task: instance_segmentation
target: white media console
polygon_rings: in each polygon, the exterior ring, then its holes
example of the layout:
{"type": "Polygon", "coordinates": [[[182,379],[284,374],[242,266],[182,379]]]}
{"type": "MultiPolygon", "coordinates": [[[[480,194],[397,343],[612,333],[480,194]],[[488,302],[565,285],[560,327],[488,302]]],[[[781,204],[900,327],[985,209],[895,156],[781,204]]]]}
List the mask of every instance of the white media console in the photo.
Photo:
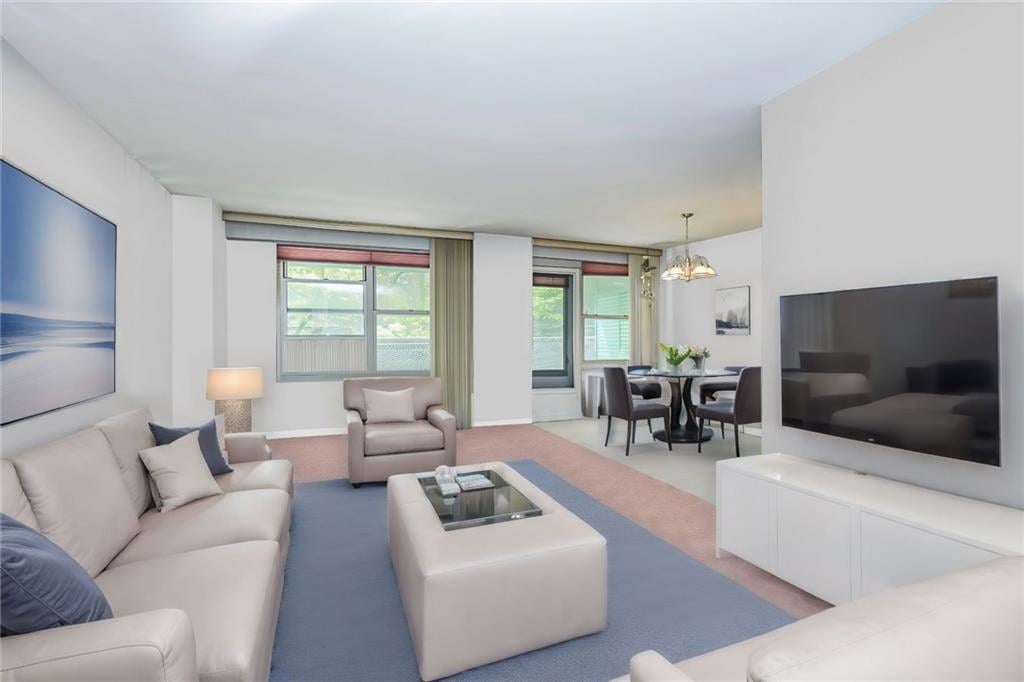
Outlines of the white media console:
{"type": "Polygon", "coordinates": [[[975,565],[997,557],[1024,554],[1024,511],[931,490],[784,454],[767,454],[717,462],[716,553],[729,552],[834,605],[882,590],[975,565]]]}

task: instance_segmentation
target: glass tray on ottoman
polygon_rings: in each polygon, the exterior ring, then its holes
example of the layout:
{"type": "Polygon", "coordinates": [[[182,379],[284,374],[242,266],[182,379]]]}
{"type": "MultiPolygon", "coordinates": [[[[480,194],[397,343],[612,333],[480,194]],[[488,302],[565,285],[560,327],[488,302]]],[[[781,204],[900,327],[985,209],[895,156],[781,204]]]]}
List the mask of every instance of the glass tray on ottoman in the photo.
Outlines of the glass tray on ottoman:
{"type": "Polygon", "coordinates": [[[464,491],[455,496],[443,497],[434,476],[430,474],[419,477],[419,482],[445,530],[452,530],[511,521],[541,515],[542,511],[517,489],[505,481],[499,474],[492,470],[483,469],[476,471],[460,471],[458,475],[481,474],[493,482],[495,487],[480,490],[464,491]]]}

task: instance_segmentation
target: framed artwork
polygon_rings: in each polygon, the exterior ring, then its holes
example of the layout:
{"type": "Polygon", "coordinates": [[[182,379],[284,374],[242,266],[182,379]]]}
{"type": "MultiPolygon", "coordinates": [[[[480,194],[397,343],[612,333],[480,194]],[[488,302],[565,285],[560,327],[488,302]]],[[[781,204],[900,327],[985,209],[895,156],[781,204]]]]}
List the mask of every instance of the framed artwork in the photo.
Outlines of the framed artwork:
{"type": "Polygon", "coordinates": [[[716,335],[750,335],[750,286],[741,286],[716,290],[714,306],[716,335]]]}
{"type": "Polygon", "coordinates": [[[0,208],[0,392],[0,422],[7,424],[115,392],[116,232],[116,225],[3,160],[0,171],[4,199],[0,208]]]}

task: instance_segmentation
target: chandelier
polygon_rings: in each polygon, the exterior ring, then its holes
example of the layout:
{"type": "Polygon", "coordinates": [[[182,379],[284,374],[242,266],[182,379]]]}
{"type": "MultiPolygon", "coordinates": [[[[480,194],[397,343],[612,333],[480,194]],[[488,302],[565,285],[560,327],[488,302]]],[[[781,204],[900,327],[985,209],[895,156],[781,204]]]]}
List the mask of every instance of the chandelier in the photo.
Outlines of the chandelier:
{"type": "Polygon", "coordinates": [[[683,256],[676,256],[661,275],[661,280],[676,280],[689,281],[695,279],[709,278],[717,276],[717,273],[704,256],[690,254],[689,241],[689,219],[695,214],[687,212],[680,215],[685,221],[685,231],[684,252],[683,256]]]}

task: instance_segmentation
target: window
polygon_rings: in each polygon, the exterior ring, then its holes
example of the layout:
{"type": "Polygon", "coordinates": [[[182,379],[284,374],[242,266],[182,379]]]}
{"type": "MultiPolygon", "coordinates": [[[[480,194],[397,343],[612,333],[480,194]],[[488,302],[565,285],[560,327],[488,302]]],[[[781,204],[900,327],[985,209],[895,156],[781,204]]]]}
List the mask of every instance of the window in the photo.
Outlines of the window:
{"type": "Polygon", "coordinates": [[[280,270],[281,317],[279,337],[279,373],[282,379],[323,379],[363,374],[426,373],[430,368],[430,271],[426,266],[359,264],[290,260],[282,260],[280,270]]]}
{"type": "Polygon", "coordinates": [[[430,294],[429,269],[423,268],[393,267],[378,266],[374,268],[375,280],[376,370],[382,372],[412,370],[428,371],[430,367],[430,294]]]}
{"type": "Polygon", "coordinates": [[[607,275],[587,275],[585,266],[583,278],[584,361],[627,361],[630,357],[629,318],[630,301],[629,276],[607,275]]]}
{"type": "Polygon", "coordinates": [[[533,355],[533,388],[573,387],[572,346],[572,279],[570,275],[535,273],[533,279],[532,297],[533,315],[532,341],[533,355]]]}

